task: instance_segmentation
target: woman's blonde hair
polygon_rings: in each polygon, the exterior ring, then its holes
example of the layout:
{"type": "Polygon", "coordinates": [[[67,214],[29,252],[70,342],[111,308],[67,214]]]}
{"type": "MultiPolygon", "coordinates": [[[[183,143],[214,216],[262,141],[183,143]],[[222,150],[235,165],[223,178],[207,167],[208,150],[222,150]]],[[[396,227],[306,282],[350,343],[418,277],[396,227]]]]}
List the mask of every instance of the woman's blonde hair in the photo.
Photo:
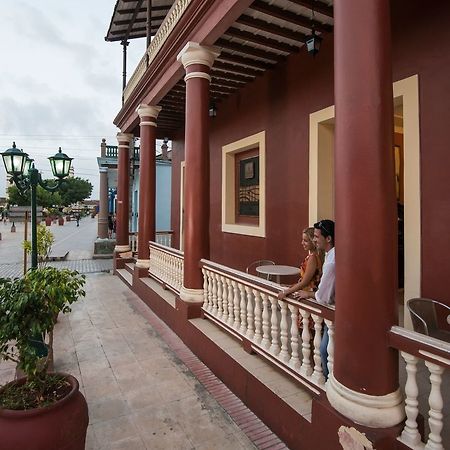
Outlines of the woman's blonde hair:
{"type": "Polygon", "coordinates": [[[303,229],[302,233],[306,235],[314,246],[315,247],[315,251],[318,255],[322,263],[323,263],[324,259],[324,252],[320,250],[319,251],[313,241],[314,237],[314,227],[308,227],[304,229],[303,229]]]}

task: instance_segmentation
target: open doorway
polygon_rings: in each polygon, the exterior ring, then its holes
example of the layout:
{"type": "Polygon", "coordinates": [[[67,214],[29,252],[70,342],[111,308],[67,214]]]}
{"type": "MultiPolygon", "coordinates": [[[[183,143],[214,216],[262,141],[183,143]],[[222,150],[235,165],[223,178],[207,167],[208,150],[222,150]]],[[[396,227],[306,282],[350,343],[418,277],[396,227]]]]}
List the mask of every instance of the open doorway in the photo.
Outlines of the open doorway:
{"type": "MultiPolygon", "coordinates": [[[[394,83],[394,116],[395,134],[393,151],[396,164],[396,170],[399,247],[399,286],[403,284],[403,290],[399,290],[400,310],[400,323],[411,329],[410,317],[404,310],[404,300],[420,296],[421,266],[421,253],[420,249],[421,235],[420,208],[420,154],[418,76],[413,76],[394,83]]],[[[309,222],[313,223],[323,218],[334,218],[334,163],[333,159],[335,110],[333,105],[310,115],[310,149],[309,172],[309,222]]]]}

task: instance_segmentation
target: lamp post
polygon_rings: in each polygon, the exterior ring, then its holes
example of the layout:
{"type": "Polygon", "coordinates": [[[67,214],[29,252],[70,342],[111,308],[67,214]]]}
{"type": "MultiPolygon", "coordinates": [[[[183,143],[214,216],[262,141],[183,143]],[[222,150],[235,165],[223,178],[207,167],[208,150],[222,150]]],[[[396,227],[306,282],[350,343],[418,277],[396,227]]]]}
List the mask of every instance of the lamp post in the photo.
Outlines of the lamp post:
{"type": "Polygon", "coordinates": [[[20,149],[16,148],[15,142],[13,142],[13,147],[1,153],[6,171],[12,178],[19,191],[23,194],[30,190],[31,198],[31,241],[32,245],[31,254],[31,269],[37,268],[38,261],[37,246],[37,218],[36,193],[38,185],[50,192],[57,191],[69,173],[71,165],[72,159],[62,152],[60,147],[57,154],[49,158],[53,175],[57,178],[55,185],[51,185],[42,179],[41,175],[38,170],[34,167],[33,159],[29,158],[27,153],[20,149]]]}

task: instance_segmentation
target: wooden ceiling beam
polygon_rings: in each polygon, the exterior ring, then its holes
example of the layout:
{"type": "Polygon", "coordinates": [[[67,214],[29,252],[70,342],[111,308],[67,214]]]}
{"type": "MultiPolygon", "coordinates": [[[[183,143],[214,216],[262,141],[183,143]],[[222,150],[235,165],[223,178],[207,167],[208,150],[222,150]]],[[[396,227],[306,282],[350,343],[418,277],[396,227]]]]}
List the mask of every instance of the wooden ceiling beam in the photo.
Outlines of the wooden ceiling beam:
{"type": "MultiPolygon", "coordinates": [[[[114,25],[119,26],[128,25],[130,22],[130,20],[126,19],[128,20],[116,20],[112,23],[114,23],[114,25]]],[[[154,16],[152,19],[152,21],[162,21],[165,17],[165,15],[160,15],[162,16],[154,16]]],[[[146,18],[136,18],[134,22],[135,23],[146,23],[146,18]]]]}
{"type": "MultiPolygon", "coordinates": [[[[130,33],[129,34],[131,35],[137,33],[140,37],[141,33],[144,38],[146,35],[146,27],[137,27],[133,29],[132,29],[130,33]]],[[[123,30],[116,30],[109,33],[112,35],[116,35],[123,34],[126,32],[123,30]]],[[[159,25],[157,25],[151,28],[153,34],[154,33],[159,29],[159,25]]]]}
{"type": "Polygon", "coordinates": [[[284,28],[272,23],[269,23],[263,20],[253,18],[253,17],[243,15],[237,19],[237,23],[239,23],[261,31],[267,32],[273,35],[299,42],[305,43],[307,39],[305,34],[285,28],[284,28]]]}
{"type": "MultiPolygon", "coordinates": [[[[136,8],[131,8],[127,9],[117,10],[116,13],[120,15],[132,14],[135,12],[136,8]]],[[[170,7],[169,9],[167,6],[153,6],[152,8],[152,12],[169,11],[170,7]]],[[[138,10],[138,14],[141,13],[146,13],[148,8],[144,7],[139,7],[138,10]]]]}
{"type": "Polygon", "coordinates": [[[266,51],[259,48],[255,48],[244,44],[233,42],[223,38],[221,38],[216,41],[215,45],[219,47],[245,54],[245,55],[257,57],[272,61],[278,62],[284,60],[285,56],[274,53],[269,50],[266,51]]]}
{"type": "Polygon", "coordinates": [[[222,52],[217,59],[218,61],[235,63],[255,69],[266,70],[272,68],[273,64],[268,63],[239,55],[222,52]]]}
{"type": "Polygon", "coordinates": [[[306,7],[328,17],[332,18],[334,17],[333,8],[333,7],[325,4],[319,1],[313,0],[287,0],[293,3],[302,6],[306,7]]]}
{"type": "Polygon", "coordinates": [[[213,76],[211,84],[214,85],[218,85],[227,87],[232,88],[239,88],[246,84],[247,79],[246,82],[240,81],[234,81],[227,78],[226,76],[222,77],[213,76]]]}
{"type": "Polygon", "coordinates": [[[292,12],[284,10],[280,8],[273,5],[270,5],[261,0],[256,0],[250,5],[250,9],[252,9],[273,17],[283,20],[302,27],[311,29],[313,24],[316,31],[325,32],[331,32],[333,28],[331,25],[326,24],[322,24],[322,23],[292,12]]]}
{"type": "Polygon", "coordinates": [[[248,78],[253,78],[261,74],[261,72],[248,68],[236,65],[226,63],[218,61],[216,61],[212,69],[213,73],[216,70],[227,71],[241,75],[248,78]]]}
{"type": "Polygon", "coordinates": [[[232,73],[224,69],[218,69],[213,71],[212,76],[232,81],[235,81],[243,83],[247,83],[252,81],[256,78],[253,76],[243,76],[238,74],[232,73]]]}
{"type": "MultiPolygon", "coordinates": [[[[134,22],[136,18],[138,13],[137,11],[141,6],[143,2],[143,0],[137,0],[136,7],[129,22],[127,29],[123,38],[124,41],[127,41],[128,39],[134,24],[134,22]]],[[[113,34],[115,33],[110,33],[113,34]]]]}
{"type": "Polygon", "coordinates": [[[237,28],[231,27],[225,31],[225,35],[226,35],[240,39],[244,41],[250,42],[276,50],[284,52],[289,54],[298,51],[298,47],[291,44],[283,43],[267,37],[249,32],[240,30],[237,28]]]}

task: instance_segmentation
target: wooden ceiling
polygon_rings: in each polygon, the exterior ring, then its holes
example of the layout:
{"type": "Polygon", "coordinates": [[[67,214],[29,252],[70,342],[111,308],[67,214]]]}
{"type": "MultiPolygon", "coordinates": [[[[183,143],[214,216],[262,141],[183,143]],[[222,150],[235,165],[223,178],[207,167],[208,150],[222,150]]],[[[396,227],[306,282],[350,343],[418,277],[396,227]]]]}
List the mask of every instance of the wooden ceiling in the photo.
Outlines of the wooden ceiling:
{"type": "MultiPolygon", "coordinates": [[[[299,52],[313,29],[324,38],[333,31],[333,10],[332,1],[304,0],[255,0],[252,4],[220,38],[213,44],[221,49],[221,53],[212,67],[212,79],[210,91],[211,103],[220,109],[220,102],[263,74],[267,70],[273,68],[290,54],[299,52]]],[[[163,107],[158,119],[159,131],[168,136],[184,127],[185,103],[185,83],[181,79],[159,103],[163,107]]]]}
{"type": "MultiPolygon", "coordinates": [[[[333,31],[333,0],[255,0],[214,44],[222,51],[212,68],[212,79],[210,91],[211,103],[220,108],[220,102],[260,76],[291,54],[299,52],[313,29],[324,38],[333,31]]],[[[158,134],[169,136],[184,127],[185,105],[185,84],[182,78],[158,104],[163,108],[158,118],[158,134]]],[[[107,38],[111,34],[126,26],[118,23],[120,12],[127,11],[126,20],[131,20],[134,13],[133,7],[140,9],[132,25],[128,25],[132,36],[145,36],[146,0],[118,0],[112,22],[116,28],[110,27],[107,38]]],[[[173,2],[161,0],[152,0],[152,8],[163,8],[163,4],[168,8],[173,2]]],[[[160,13],[154,10],[155,15],[160,13]]]]}
{"type": "Polygon", "coordinates": [[[146,30],[148,1],[150,1],[151,9],[151,36],[156,33],[175,0],[117,0],[105,40],[110,42],[115,41],[126,41],[147,36],[147,28],[146,30]]]}

